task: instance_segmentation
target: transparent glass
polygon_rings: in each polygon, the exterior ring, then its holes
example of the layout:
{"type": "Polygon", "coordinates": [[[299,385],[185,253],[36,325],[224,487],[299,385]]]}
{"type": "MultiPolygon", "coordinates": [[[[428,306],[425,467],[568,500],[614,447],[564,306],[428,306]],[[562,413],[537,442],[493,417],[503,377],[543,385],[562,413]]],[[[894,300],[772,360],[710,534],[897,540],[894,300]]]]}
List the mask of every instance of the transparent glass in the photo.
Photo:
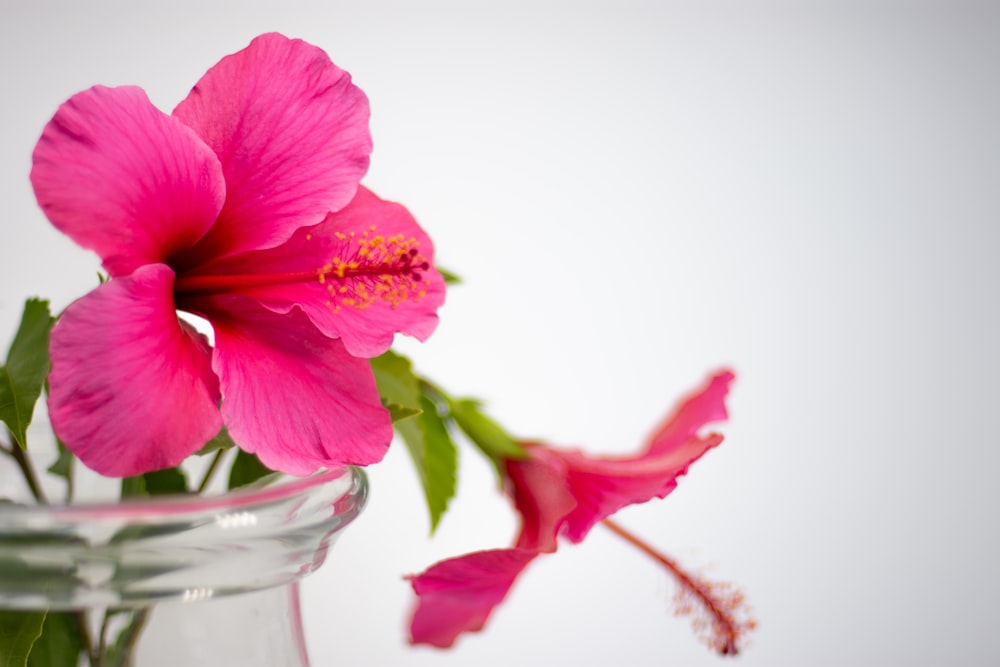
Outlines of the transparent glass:
{"type": "Polygon", "coordinates": [[[103,653],[106,663],[138,667],[181,666],[299,667],[309,665],[299,612],[298,580],[321,566],[337,535],[361,512],[367,497],[367,480],[362,470],[349,468],[213,497],[182,496],[116,503],[61,506],[0,505],[0,610],[64,612],[66,622],[88,630],[88,645],[81,651],[78,666],[101,667],[103,653]],[[101,636],[118,640],[101,651],[101,636]]]}

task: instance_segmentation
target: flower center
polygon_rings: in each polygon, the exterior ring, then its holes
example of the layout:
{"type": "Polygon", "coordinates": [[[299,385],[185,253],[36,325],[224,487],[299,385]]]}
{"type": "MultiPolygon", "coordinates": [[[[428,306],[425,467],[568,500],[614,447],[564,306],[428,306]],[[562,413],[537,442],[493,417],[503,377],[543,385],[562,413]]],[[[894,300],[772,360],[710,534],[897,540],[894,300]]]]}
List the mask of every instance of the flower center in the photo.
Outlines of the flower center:
{"type": "MultiPolygon", "coordinates": [[[[327,292],[326,305],[336,312],[343,307],[362,309],[376,303],[385,303],[394,308],[406,300],[417,300],[424,296],[430,283],[424,273],[430,269],[430,263],[420,251],[420,243],[414,238],[400,234],[388,237],[376,234],[373,226],[362,232],[334,232],[333,254],[321,265],[303,270],[275,272],[231,273],[222,272],[205,275],[179,275],[175,283],[175,294],[178,299],[224,293],[242,292],[293,284],[317,282],[327,292]]],[[[261,251],[259,265],[267,266],[266,254],[274,251],[261,251]]],[[[249,257],[240,262],[240,268],[257,263],[249,257]]],[[[304,235],[305,242],[312,241],[312,234],[304,235]]],[[[299,256],[306,257],[310,253],[302,251],[299,256]]]]}

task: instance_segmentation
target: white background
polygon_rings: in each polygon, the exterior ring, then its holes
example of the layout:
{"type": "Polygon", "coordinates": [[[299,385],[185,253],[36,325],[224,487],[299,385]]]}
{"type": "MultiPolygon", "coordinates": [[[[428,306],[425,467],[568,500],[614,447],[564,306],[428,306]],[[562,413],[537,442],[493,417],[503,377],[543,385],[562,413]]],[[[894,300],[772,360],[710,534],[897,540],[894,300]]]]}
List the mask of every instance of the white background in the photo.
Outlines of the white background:
{"type": "MultiPolygon", "coordinates": [[[[367,186],[408,206],[436,240],[440,262],[466,279],[447,299],[438,333],[425,346],[406,346],[421,370],[452,390],[487,399],[492,414],[516,433],[604,453],[633,449],[674,399],[722,364],[737,370],[726,442],[697,464],[668,499],[621,512],[620,520],[693,568],[743,586],[761,624],[737,665],[996,665],[1000,553],[997,414],[1000,173],[1000,10],[996,3],[949,2],[417,3],[359,2],[104,3],[3,0],[0,17],[0,331],[12,332],[24,298],[38,293],[60,308],[95,285],[97,261],[54,231],[36,208],[27,177],[34,142],[59,103],[92,84],[139,84],[163,110],[171,110],[205,69],[261,32],[275,30],[319,44],[369,93],[375,149],[367,186]]],[[[433,541],[404,449],[396,448],[373,470],[371,505],[304,588],[307,629],[315,665],[707,665],[719,663],[668,610],[673,586],[660,570],[598,526],[584,543],[539,560],[522,577],[483,635],[465,637],[452,652],[406,648],[404,628],[411,597],[403,576],[451,554],[508,544],[517,525],[483,463],[464,449],[459,499],[433,541]]]]}

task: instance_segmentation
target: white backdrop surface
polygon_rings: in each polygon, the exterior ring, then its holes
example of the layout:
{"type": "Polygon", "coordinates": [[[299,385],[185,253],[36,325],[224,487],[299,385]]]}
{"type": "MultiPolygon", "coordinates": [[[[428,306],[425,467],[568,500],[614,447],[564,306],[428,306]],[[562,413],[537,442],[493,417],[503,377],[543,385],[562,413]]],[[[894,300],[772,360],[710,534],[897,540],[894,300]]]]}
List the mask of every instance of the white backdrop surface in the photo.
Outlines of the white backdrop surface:
{"type": "MultiPolygon", "coordinates": [[[[726,442],[695,465],[670,498],[622,512],[620,520],[693,568],[744,587],[761,625],[737,665],[996,665],[1000,554],[997,422],[1000,259],[1000,5],[984,2],[316,2],[68,2],[6,0],[0,6],[0,333],[10,336],[25,296],[44,295],[59,309],[92,287],[98,262],[52,229],[36,207],[27,176],[34,142],[59,103],[92,84],[138,84],[162,110],[171,110],[205,69],[261,32],[278,31],[319,44],[370,95],[375,148],[366,184],[382,196],[405,203],[433,236],[441,264],[465,278],[449,295],[438,332],[426,345],[404,345],[420,370],[454,391],[486,399],[492,414],[517,434],[609,453],[633,449],[676,397],[724,364],[737,370],[726,442]]],[[[464,449],[459,497],[433,540],[405,451],[398,446],[371,471],[371,506],[305,585],[306,630],[316,665],[707,665],[719,663],[669,611],[672,583],[643,557],[601,529],[531,566],[482,635],[465,637],[451,652],[405,646],[405,622],[412,595],[402,577],[446,556],[509,543],[517,524],[482,461],[464,449]]]]}

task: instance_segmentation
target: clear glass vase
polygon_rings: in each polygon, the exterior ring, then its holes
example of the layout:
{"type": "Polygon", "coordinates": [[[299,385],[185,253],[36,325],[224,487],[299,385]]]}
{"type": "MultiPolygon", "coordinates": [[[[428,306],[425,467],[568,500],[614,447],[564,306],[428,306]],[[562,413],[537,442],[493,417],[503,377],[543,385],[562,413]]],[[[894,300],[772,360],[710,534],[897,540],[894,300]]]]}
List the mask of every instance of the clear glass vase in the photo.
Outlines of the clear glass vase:
{"type": "Polygon", "coordinates": [[[361,469],[349,468],[213,497],[182,496],[118,503],[63,506],[0,505],[0,609],[5,615],[47,612],[45,623],[64,628],[73,641],[34,653],[31,667],[196,667],[200,666],[297,667],[309,665],[299,612],[298,580],[321,566],[334,539],[360,512],[367,498],[367,481],[361,469]]]}

